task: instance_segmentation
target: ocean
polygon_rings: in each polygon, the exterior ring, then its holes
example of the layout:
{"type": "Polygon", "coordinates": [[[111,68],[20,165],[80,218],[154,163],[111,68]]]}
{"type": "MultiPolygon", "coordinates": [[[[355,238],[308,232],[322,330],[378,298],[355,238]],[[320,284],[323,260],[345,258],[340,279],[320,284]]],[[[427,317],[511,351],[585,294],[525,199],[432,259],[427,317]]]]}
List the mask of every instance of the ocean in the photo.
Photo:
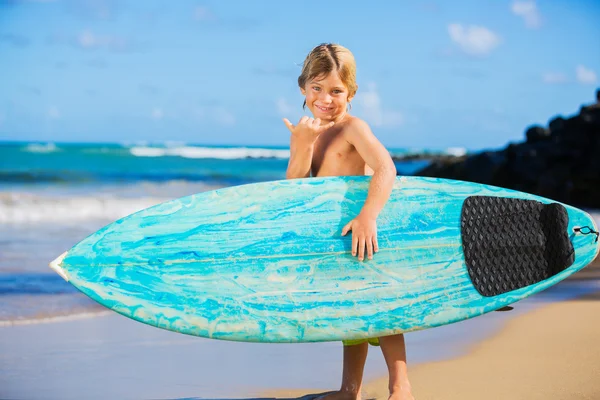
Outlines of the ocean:
{"type": "MultiPolygon", "coordinates": [[[[147,207],[176,198],[218,188],[249,183],[284,179],[289,156],[289,147],[205,146],[180,143],[153,144],[149,143],[99,144],[0,142],[0,297],[0,326],[22,323],[35,323],[55,319],[85,317],[103,313],[106,309],[85,296],[48,268],[49,262],[95,231],[115,220],[147,207]]],[[[428,164],[427,160],[401,161],[402,156],[438,153],[431,150],[391,149],[399,175],[411,175],[428,164]]],[[[449,149],[454,154],[461,149],[449,149]]]]}

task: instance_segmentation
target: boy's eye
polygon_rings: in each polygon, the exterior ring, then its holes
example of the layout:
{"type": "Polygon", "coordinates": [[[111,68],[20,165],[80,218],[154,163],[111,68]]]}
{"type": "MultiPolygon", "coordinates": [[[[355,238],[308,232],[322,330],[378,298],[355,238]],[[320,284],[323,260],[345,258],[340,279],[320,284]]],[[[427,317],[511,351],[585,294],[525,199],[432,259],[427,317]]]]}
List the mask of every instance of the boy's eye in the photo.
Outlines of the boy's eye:
{"type": "Polygon", "coordinates": [[[337,89],[335,90],[334,91],[335,94],[339,94],[343,92],[342,91],[337,89]]]}
{"type": "Polygon", "coordinates": [[[312,88],[317,91],[321,89],[320,88],[315,86],[312,88]]]}

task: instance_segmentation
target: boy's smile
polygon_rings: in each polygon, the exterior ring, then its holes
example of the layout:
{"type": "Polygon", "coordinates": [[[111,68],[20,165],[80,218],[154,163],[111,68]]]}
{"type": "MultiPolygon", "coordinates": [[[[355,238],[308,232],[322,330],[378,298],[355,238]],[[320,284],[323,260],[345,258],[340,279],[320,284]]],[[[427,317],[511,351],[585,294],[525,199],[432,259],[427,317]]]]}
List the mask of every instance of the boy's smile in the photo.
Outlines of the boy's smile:
{"type": "Polygon", "coordinates": [[[322,106],[315,104],[315,107],[319,110],[325,113],[330,111],[333,109],[329,107],[322,106]]]}

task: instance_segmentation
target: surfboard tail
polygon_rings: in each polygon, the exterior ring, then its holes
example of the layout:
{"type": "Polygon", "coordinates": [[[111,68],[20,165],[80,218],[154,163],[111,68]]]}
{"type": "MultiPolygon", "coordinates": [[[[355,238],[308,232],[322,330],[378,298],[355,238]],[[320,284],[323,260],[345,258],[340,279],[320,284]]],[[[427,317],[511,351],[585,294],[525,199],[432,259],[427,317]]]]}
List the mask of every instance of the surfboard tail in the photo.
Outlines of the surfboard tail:
{"type": "Polygon", "coordinates": [[[64,259],[67,255],[68,252],[64,252],[58,257],[49,264],[50,268],[56,272],[64,279],[68,282],[69,278],[66,272],[61,266],[61,264],[64,259]]]}

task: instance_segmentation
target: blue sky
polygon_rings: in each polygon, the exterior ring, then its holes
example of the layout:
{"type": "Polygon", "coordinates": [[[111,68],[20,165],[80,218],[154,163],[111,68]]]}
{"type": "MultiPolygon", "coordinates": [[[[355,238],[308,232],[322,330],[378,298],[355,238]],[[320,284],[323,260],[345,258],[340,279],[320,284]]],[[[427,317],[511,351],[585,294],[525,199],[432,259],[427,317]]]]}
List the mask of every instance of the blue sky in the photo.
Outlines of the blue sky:
{"type": "Polygon", "coordinates": [[[464,147],[471,149],[498,147],[523,138],[525,128],[534,123],[546,124],[554,115],[575,113],[582,104],[592,102],[600,77],[600,2],[593,0],[569,1],[404,1],[400,2],[298,1],[113,1],[109,0],[37,1],[0,0],[0,140],[21,140],[93,142],[179,141],[202,144],[288,145],[289,133],[280,118],[300,119],[303,100],[296,82],[304,56],[321,42],[341,43],[355,53],[359,90],[353,102],[353,113],[365,119],[387,147],[431,148],[464,147]]]}

